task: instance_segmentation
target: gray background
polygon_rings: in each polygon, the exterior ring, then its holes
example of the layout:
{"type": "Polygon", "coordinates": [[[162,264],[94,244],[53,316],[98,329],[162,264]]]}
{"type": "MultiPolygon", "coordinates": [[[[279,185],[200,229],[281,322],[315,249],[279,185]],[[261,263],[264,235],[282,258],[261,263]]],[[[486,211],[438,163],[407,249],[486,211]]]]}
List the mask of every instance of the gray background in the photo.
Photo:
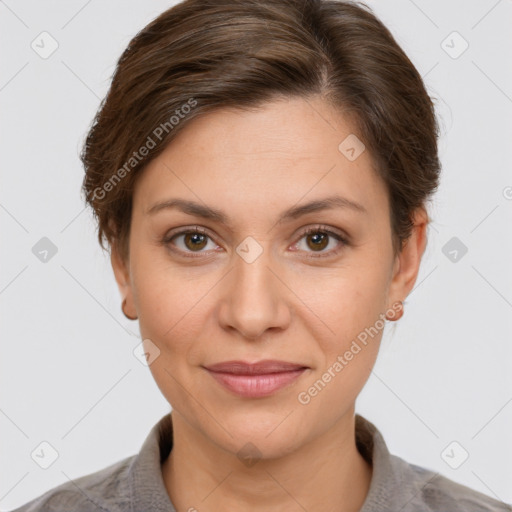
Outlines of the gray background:
{"type": "MultiPolygon", "coordinates": [[[[0,0],[0,45],[2,60],[0,75],[0,153],[1,163],[0,218],[2,229],[0,284],[1,329],[0,388],[0,423],[2,446],[0,461],[0,508],[7,511],[63,482],[100,469],[137,452],[152,425],[170,409],[145,366],[131,353],[139,343],[138,324],[124,318],[107,254],[102,253],[96,241],[95,226],[79,195],[83,172],[77,154],[119,56],[131,38],[149,21],[174,3],[166,1],[26,1],[0,0]],[[30,456],[45,440],[58,451],[58,459],[47,469],[42,469],[30,456]],[[32,41],[49,51],[51,40],[40,41],[44,30],[59,44],[57,50],[45,60],[31,48],[32,41]],[[46,236],[58,250],[42,262],[32,250],[46,236]]],[[[512,140],[511,0],[459,1],[389,0],[370,3],[416,65],[438,105],[443,128],[440,150],[443,166],[442,184],[430,210],[434,220],[417,285],[407,300],[403,319],[385,335],[378,363],[358,401],[357,410],[380,428],[392,453],[504,501],[512,502],[512,347],[512,182],[510,145],[512,140]],[[456,469],[465,451],[470,457],[456,469]]]]}

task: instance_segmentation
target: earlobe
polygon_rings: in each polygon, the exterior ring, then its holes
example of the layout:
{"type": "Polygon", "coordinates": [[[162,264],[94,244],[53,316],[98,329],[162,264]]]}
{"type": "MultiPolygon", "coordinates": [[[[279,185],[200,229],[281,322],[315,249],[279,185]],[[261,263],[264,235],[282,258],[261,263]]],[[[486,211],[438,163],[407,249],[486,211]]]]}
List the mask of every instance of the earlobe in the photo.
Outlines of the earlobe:
{"type": "Polygon", "coordinates": [[[121,309],[126,318],[130,319],[131,320],[135,320],[139,317],[135,316],[130,316],[129,313],[127,313],[125,309],[126,305],[126,297],[122,302],[121,309]]]}

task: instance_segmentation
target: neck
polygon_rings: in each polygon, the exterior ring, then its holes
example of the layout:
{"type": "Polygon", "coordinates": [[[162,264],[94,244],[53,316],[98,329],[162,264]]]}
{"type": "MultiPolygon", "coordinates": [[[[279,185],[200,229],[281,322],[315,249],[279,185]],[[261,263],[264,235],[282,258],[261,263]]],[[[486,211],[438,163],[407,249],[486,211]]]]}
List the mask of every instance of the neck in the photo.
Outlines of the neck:
{"type": "Polygon", "coordinates": [[[222,510],[281,512],[321,512],[340,511],[357,512],[361,509],[370,485],[372,469],[358,451],[355,442],[355,426],[353,408],[320,437],[281,458],[271,459],[261,459],[249,467],[242,464],[237,455],[226,451],[206,438],[192,426],[176,411],[172,411],[173,429],[173,447],[169,456],[162,465],[162,473],[166,489],[175,507],[178,512],[192,511],[211,512],[222,510]]]}

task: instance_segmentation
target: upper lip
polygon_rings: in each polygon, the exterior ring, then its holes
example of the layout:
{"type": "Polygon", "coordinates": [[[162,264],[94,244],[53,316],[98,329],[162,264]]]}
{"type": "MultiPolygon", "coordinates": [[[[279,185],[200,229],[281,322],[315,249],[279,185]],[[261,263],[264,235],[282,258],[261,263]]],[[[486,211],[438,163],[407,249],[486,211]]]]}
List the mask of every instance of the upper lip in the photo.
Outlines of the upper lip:
{"type": "Polygon", "coordinates": [[[264,360],[253,363],[237,360],[233,361],[228,361],[206,366],[206,369],[214,372],[244,375],[254,375],[276,373],[291,371],[302,369],[307,367],[301,364],[294,363],[276,360],[264,360]]]}

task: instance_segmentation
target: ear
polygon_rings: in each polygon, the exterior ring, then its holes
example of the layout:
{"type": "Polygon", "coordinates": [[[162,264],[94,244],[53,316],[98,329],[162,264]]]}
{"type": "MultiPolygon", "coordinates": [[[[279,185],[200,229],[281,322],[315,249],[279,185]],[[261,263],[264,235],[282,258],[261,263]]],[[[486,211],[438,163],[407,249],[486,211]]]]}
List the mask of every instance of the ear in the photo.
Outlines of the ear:
{"type": "Polygon", "coordinates": [[[424,208],[420,207],[415,212],[413,216],[413,226],[411,235],[404,243],[400,251],[396,256],[393,271],[392,279],[390,285],[388,297],[390,301],[390,305],[400,301],[404,301],[413,288],[417,278],[422,257],[425,250],[427,241],[426,232],[428,221],[428,215],[424,208]]]}
{"type": "Polygon", "coordinates": [[[134,305],[132,287],[130,275],[128,258],[124,259],[122,256],[117,243],[113,242],[111,246],[111,262],[113,269],[115,278],[123,301],[126,300],[125,313],[135,318],[137,315],[134,305]]]}

